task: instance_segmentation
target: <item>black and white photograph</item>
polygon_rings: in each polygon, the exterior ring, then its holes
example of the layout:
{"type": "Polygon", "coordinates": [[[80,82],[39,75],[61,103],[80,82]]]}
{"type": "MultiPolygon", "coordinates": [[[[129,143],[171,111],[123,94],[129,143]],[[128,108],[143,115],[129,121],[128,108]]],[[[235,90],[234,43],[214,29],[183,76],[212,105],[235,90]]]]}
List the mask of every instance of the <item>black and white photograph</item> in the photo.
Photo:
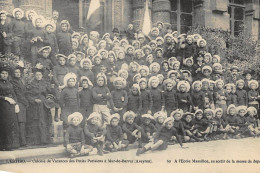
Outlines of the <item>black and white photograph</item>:
{"type": "Polygon", "coordinates": [[[0,0],[0,173],[77,172],[83,173],[112,172],[147,172],[151,173],[166,172],[211,173],[260,173],[260,111],[259,107],[260,97],[260,0],[0,0]]]}

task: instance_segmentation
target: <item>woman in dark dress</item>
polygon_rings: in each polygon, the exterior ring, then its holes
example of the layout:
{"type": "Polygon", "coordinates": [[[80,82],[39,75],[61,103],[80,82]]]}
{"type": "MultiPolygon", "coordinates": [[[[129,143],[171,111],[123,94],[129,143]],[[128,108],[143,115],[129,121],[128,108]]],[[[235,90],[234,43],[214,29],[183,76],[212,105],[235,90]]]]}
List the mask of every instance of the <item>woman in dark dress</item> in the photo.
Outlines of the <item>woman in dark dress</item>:
{"type": "Polygon", "coordinates": [[[43,70],[41,69],[36,69],[36,68],[32,70],[34,70],[34,74],[35,78],[34,79],[27,87],[26,97],[29,102],[29,106],[27,109],[27,118],[26,116],[27,123],[26,127],[27,139],[27,144],[30,145],[48,144],[50,141],[50,136],[49,129],[50,121],[51,117],[50,110],[45,107],[44,104],[45,97],[46,97],[48,93],[48,86],[44,80],[43,79],[43,70]]]}
{"type": "Polygon", "coordinates": [[[29,104],[25,96],[26,88],[25,84],[23,83],[21,79],[24,68],[24,64],[21,64],[21,66],[18,65],[18,66],[14,68],[13,73],[13,78],[9,81],[12,83],[17,100],[17,104],[19,105],[19,112],[17,115],[19,128],[20,138],[20,142],[21,146],[26,146],[26,132],[25,128],[26,122],[26,109],[29,105],[29,104]]]}
{"type": "Polygon", "coordinates": [[[16,96],[14,91],[13,86],[9,81],[8,79],[10,67],[6,64],[2,64],[0,68],[0,151],[9,150],[11,150],[19,147],[20,146],[19,139],[19,133],[18,122],[16,113],[20,112],[19,111],[19,107],[16,103],[16,96]]]}

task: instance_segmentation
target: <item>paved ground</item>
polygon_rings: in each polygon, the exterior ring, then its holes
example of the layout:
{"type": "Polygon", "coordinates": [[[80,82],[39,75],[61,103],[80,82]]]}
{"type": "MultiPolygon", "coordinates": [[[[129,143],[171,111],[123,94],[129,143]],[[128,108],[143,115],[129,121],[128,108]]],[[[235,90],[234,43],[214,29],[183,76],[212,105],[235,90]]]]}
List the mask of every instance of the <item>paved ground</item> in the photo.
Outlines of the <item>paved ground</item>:
{"type": "Polygon", "coordinates": [[[71,172],[69,169],[73,169],[76,172],[94,172],[92,169],[96,170],[95,172],[100,172],[105,169],[108,172],[139,172],[134,169],[142,169],[142,172],[177,172],[174,170],[182,170],[180,172],[187,172],[192,173],[196,172],[203,173],[222,173],[226,172],[230,173],[234,172],[239,173],[241,172],[246,173],[260,173],[260,138],[247,138],[236,140],[236,139],[195,143],[186,143],[187,149],[181,149],[179,145],[170,146],[168,150],[164,151],[147,152],[147,153],[138,157],[134,155],[137,150],[133,150],[122,152],[111,153],[103,156],[89,156],[72,159],[73,163],[69,163],[71,160],[67,158],[50,159],[50,163],[47,165],[48,159],[43,160],[39,160],[46,163],[31,163],[37,160],[34,160],[30,163],[17,163],[0,165],[0,170],[7,170],[15,172],[25,172],[21,170],[27,169],[26,172],[71,172]],[[248,163],[250,159],[253,163],[248,163]],[[110,159],[114,161],[109,163],[110,159]]]}

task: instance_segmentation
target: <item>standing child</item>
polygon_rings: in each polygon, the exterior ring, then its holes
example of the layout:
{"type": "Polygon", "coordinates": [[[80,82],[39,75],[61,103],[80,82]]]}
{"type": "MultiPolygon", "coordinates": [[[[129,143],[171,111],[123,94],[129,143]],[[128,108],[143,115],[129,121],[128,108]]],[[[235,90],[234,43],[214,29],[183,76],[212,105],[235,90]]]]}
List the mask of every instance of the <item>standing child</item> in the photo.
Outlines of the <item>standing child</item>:
{"type": "MultiPolygon", "coordinates": [[[[258,111],[259,107],[259,98],[260,100],[259,94],[257,90],[259,84],[258,83],[256,80],[251,80],[248,82],[248,86],[250,90],[249,92],[248,90],[248,106],[251,107],[251,106],[256,108],[258,111]]],[[[256,118],[260,118],[258,117],[260,116],[256,117],[256,118]]]]}
{"type": "Polygon", "coordinates": [[[163,99],[165,103],[162,105],[165,105],[165,111],[166,111],[168,116],[169,116],[171,112],[172,112],[178,108],[178,104],[176,92],[174,88],[176,86],[176,82],[170,79],[167,79],[163,82],[165,89],[163,93],[163,95],[164,99],[163,99]]]}
{"type": "Polygon", "coordinates": [[[215,116],[213,120],[216,123],[213,126],[213,131],[215,132],[216,138],[228,139],[227,138],[227,132],[229,131],[230,127],[230,126],[226,124],[226,123],[222,117],[223,113],[223,110],[220,108],[216,108],[215,112],[215,116]]]}
{"type": "Polygon", "coordinates": [[[176,97],[178,101],[178,109],[182,109],[184,113],[189,112],[191,112],[192,104],[192,102],[190,94],[188,93],[190,89],[190,84],[186,81],[179,81],[177,85],[177,89],[178,91],[176,95],[176,97]]]}
{"type": "Polygon", "coordinates": [[[68,21],[67,20],[63,20],[63,22],[62,20],[60,24],[61,26],[61,31],[57,33],[57,41],[59,49],[59,53],[63,54],[67,56],[72,52],[72,40],[70,32],[69,34],[70,25],[68,21]]]}
{"type": "Polygon", "coordinates": [[[59,51],[57,40],[55,33],[54,33],[56,29],[56,25],[53,23],[50,22],[45,25],[46,35],[44,42],[52,48],[51,55],[51,60],[53,64],[53,65],[57,65],[57,61],[55,57],[55,53],[56,55],[59,51]]]}
{"type": "Polygon", "coordinates": [[[204,104],[203,109],[209,108],[214,109],[215,109],[215,107],[213,97],[213,93],[209,91],[210,80],[206,79],[203,79],[201,80],[202,84],[202,91],[204,94],[204,104]]]}
{"type": "Polygon", "coordinates": [[[196,111],[198,109],[203,109],[205,101],[204,98],[205,100],[205,96],[203,91],[201,90],[202,86],[202,82],[200,81],[195,81],[194,83],[193,81],[192,88],[191,98],[193,106],[193,110],[196,111]]]}
{"type": "Polygon", "coordinates": [[[141,134],[141,127],[137,125],[134,121],[136,114],[135,113],[131,111],[127,111],[123,116],[123,118],[124,124],[123,122],[122,128],[124,135],[124,139],[128,141],[130,145],[131,144],[132,144],[136,141],[138,141],[138,146],[139,148],[142,147],[141,134]]]}
{"type": "Polygon", "coordinates": [[[68,68],[66,66],[66,61],[67,57],[66,56],[61,54],[57,54],[56,57],[58,60],[58,65],[55,66],[53,70],[53,79],[56,86],[61,90],[65,87],[64,84],[64,79],[65,75],[69,72],[68,68]]]}
{"type": "Polygon", "coordinates": [[[145,78],[141,78],[139,81],[139,83],[141,94],[142,106],[142,110],[141,114],[151,114],[152,112],[153,101],[152,97],[151,92],[148,88],[147,90],[147,80],[145,78]]]}
{"type": "Polygon", "coordinates": [[[93,107],[93,111],[96,112],[100,113],[102,115],[102,119],[104,126],[109,123],[110,115],[111,117],[110,111],[108,107],[108,102],[111,102],[111,97],[112,97],[109,90],[107,86],[107,79],[105,75],[103,74],[98,74],[97,77],[97,86],[94,87],[92,91],[93,93],[93,101],[94,105],[93,107]]]}
{"type": "Polygon", "coordinates": [[[231,83],[225,85],[226,99],[226,103],[227,107],[232,104],[237,105],[237,101],[233,95],[232,90],[233,84],[229,84],[231,83]]]}
{"type": "Polygon", "coordinates": [[[196,128],[197,130],[194,135],[195,135],[199,138],[203,138],[206,141],[208,141],[208,136],[210,132],[211,127],[210,125],[204,117],[203,119],[203,111],[200,109],[199,109],[195,111],[194,126],[195,130],[196,128]]]}
{"type": "Polygon", "coordinates": [[[73,73],[69,73],[64,76],[64,83],[65,87],[61,92],[60,97],[61,115],[61,119],[63,122],[63,126],[65,131],[69,125],[67,120],[69,115],[75,112],[79,112],[79,99],[78,90],[76,85],[77,81],[77,75],[73,73]]]}
{"type": "Polygon", "coordinates": [[[141,95],[140,86],[137,84],[133,84],[133,85],[129,93],[128,99],[127,110],[128,111],[132,111],[138,116],[135,118],[135,122],[139,125],[141,124],[141,119],[140,115],[142,110],[142,104],[141,95]]]}
{"type": "Polygon", "coordinates": [[[127,47],[126,45],[125,52],[126,52],[125,57],[125,61],[128,63],[126,64],[130,64],[133,60],[134,62],[134,55],[135,49],[132,45],[128,45],[127,47]]]}
{"type": "Polygon", "coordinates": [[[148,86],[150,89],[151,94],[152,98],[152,102],[153,104],[152,108],[151,110],[153,115],[156,112],[163,110],[165,106],[164,107],[164,102],[162,92],[158,87],[159,83],[159,80],[157,76],[154,76],[150,78],[148,82],[148,86]]]}
{"type": "Polygon", "coordinates": [[[127,150],[127,149],[129,143],[128,141],[123,139],[124,137],[122,129],[120,125],[119,126],[120,116],[118,113],[111,115],[110,123],[106,128],[106,136],[105,149],[111,152],[113,152],[123,150],[127,150]]]}
{"type": "Polygon", "coordinates": [[[93,84],[95,80],[94,74],[91,69],[92,69],[92,63],[90,59],[86,58],[84,59],[82,59],[80,63],[80,68],[81,66],[80,72],[80,76],[84,76],[88,77],[89,81],[90,80],[93,84]]]}
{"type": "Polygon", "coordinates": [[[78,79],[80,76],[80,70],[76,63],[77,63],[77,59],[76,55],[72,54],[71,53],[68,57],[68,62],[67,67],[69,71],[69,73],[73,73],[77,75],[78,79]]]}
{"type": "Polygon", "coordinates": [[[242,105],[247,106],[248,104],[248,97],[247,93],[244,89],[244,80],[240,79],[241,80],[236,81],[237,91],[236,90],[237,98],[237,102],[238,106],[242,105]]]}
{"type": "Polygon", "coordinates": [[[93,147],[97,149],[97,151],[98,155],[102,156],[104,152],[103,151],[103,145],[105,140],[106,130],[100,126],[101,115],[99,113],[95,112],[93,112],[88,118],[86,121],[84,129],[84,131],[86,142],[87,145],[91,145],[93,147]]]}
{"type": "Polygon", "coordinates": [[[121,118],[120,119],[122,122],[123,115],[126,111],[128,102],[128,98],[127,93],[124,89],[126,85],[126,80],[120,77],[118,77],[114,79],[113,84],[115,88],[116,89],[111,92],[112,99],[112,103],[111,108],[112,106],[113,112],[114,112],[119,114],[121,118]]]}
{"type": "MultiPolygon", "coordinates": [[[[90,81],[88,77],[84,76],[82,76],[80,80],[80,84],[82,88],[82,89],[79,93],[80,111],[82,113],[83,117],[83,123],[85,123],[85,119],[89,117],[89,116],[93,111],[93,102],[92,89],[93,85],[91,81],[90,81]]],[[[84,124],[81,125],[84,126],[84,124]]]]}
{"type": "Polygon", "coordinates": [[[65,137],[65,144],[66,150],[70,157],[73,158],[73,157],[81,155],[81,156],[86,155],[88,155],[93,149],[93,147],[88,145],[85,145],[85,139],[83,130],[80,126],[81,121],[82,123],[83,117],[79,112],[75,112],[75,113],[69,115],[68,118],[68,123],[70,124],[66,132],[65,137]]]}
{"type": "Polygon", "coordinates": [[[223,80],[220,79],[216,81],[215,80],[216,92],[214,92],[215,107],[217,108],[221,108],[223,111],[224,112],[223,117],[225,120],[226,116],[226,112],[227,108],[226,101],[226,93],[224,89],[224,84],[223,80]]]}

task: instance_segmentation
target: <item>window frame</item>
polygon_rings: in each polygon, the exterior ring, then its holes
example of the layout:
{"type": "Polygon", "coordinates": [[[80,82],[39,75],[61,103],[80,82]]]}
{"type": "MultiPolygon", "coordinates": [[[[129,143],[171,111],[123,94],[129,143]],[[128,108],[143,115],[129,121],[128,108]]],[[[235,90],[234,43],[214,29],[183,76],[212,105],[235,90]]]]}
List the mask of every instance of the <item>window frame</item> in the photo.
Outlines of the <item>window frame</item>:
{"type": "MultiPolygon", "coordinates": [[[[241,4],[234,3],[236,2],[234,0],[230,0],[229,3],[228,9],[229,7],[231,10],[229,16],[230,14],[230,32],[232,36],[238,36],[236,35],[235,34],[235,22],[243,22],[244,25],[245,23],[245,1],[243,5],[241,4]],[[239,20],[235,19],[235,8],[237,8],[238,7],[243,9],[243,20],[239,20]]],[[[243,30],[237,31],[239,32],[244,30],[244,27],[243,30]]]]}
{"type": "Polygon", "coordinates": [[[175,13],[177,16],[177,21],[176,26],[177,24],[177,29],[178,33],[181,33],[181,30],[182,26],[191,27],[194,25],[194,4],[193,0],[191,0],[192,4],[192,12],[190,13],[185,12],[181,12],[181,0],[176,0],[177,2],[177,7],[176,11],[173,11],[172,8],[172,3],[171,5],[170,18],[170,22],[171,20],[170,24],[172,25],[176,25],[172,23],[171,24],[172,20],[172,13],[175,13]],[[181,15],[183,14],[187,14],[192,16],[192,22],[191,26],[186,25],[182,25],[181,22],[181,15]]]}

